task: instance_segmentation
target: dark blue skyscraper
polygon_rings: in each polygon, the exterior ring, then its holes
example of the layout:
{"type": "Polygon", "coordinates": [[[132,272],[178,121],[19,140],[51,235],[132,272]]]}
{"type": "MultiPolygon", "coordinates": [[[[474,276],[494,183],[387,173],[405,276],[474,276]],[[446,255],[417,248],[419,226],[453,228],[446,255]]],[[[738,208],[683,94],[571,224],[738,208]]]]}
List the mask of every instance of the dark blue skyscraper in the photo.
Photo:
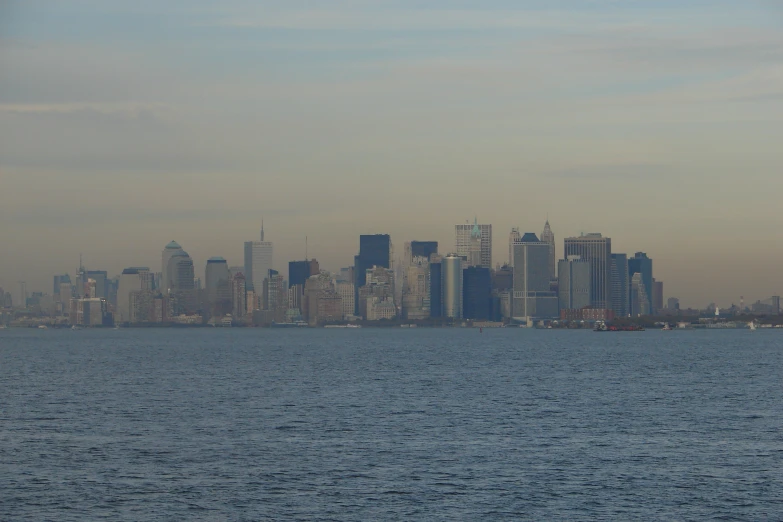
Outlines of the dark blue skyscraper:
{"type": "Polygon", "coordinates": [[[354,272],[355,284],[355,314],[359,316],[359,288],[366,284],[366,270],[371,269],[375,266],[386,268],[391,268],[391,242],[389,234],[378,234],[374,235],[361,235],[359,253],[355,258],[355,268],[354,272]]]}
{"type": "Polygon", "coordinates": [[[305,283],[311,274],[311,265],[310,261],[305,260],[303,261],[293,261],[289,262],[288,287],[290,288],[295,285],[299,285],[304,288],[305,283]]]}
{"type": "MultiPolygon", "coordinates": [[[[643,252],[637,252],[634,257],[628,260],[628,279],[630,282],[635,274],[639,272],[646,293],[646,297],[649,305],[647,309],[650,313],[654,313],[652,298],[653,292],[653,261],[643,252]]],[[[629,296],[629,303],[632,301],[629,296]]]]}
{"type": "Polygon", "coordinates": [[[411,253],[412,257],[423,257],[429,259],[432,254],[436,254],[438,251],[438,241],[411,241],[411,253]]]}
{"type": "Polygon", "coordinates": [[[475,320],[489,320],[491,316],[491,276],[489,268],[477,266],[471,266],[463,271],[463,318],[475,320]]]}

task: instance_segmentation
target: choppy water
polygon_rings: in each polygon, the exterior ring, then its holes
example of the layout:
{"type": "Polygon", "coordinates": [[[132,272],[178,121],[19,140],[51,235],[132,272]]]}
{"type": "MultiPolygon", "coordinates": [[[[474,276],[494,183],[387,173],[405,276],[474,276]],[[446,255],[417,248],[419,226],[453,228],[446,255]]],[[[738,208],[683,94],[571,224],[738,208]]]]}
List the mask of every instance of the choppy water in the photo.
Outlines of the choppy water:
{"type": "Polygon", "coordinates": [[[212,330],[0,331],[0,520],[394,520],[509,520],[670,519],[783,520],[783,331],[656,332],[601,334],[590,332],[503,330],[278,330],[216,329],[212,330]]]}

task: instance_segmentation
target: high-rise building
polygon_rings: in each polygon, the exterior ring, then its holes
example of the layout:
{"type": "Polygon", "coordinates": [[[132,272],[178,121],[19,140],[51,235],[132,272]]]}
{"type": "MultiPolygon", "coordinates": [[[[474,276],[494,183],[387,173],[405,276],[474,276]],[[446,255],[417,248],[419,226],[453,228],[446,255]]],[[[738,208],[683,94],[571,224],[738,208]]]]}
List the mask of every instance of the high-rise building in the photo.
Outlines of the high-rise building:
{"type": "Polygon", "coordinates": [[[246,280],[246,286],[251,286],[258,295],[262,292],[263,282],[269,273],[268,271],[273,268],[273,243],[264,240],[264,230],[262,221],[260,236],[260,241],[249,241],[244,243],[244,273],[246,280]]]}
{"type": "Polygon", "coordinates": [[[454,254],[450,254],[442,258],[441,262],[442,278],[442,311],[443,317],[451,319],[461,319],[463,310],[462,308],[463,290],[463,268],[464,262],[461,256],[454,254]]]}
{"type": "Polygon", "coordinates": [[[463,318],[473,320],[490,320],[492,311],[491,294],[491,276],[489,268],[474,266],[466,268],[463,272],[463,295],[462,299],[463,305],[463,318]]]}
{"type": "Polygon", "coordinates": [[[136,293],[150,290],[151,275],[148,267],[131,267],[123,270],[122,274],[120,275],[117,296],[116,323],[125,323],[134,322],[135,315],[132,311],[136,309],[132,300],[132,295],[136,293]]]}
{"type": "MultiPolygon", "coordinates": [[[[60,275],[55,275],[53,279],[53,296],[59,296],[62,283],[66,283],[71,284],[71,277],[67,274],[60,275]]],[[[70,300],[71,296],[70,294],[66,296],[66,300],[70,300]]]]}
{"type": "Polygon", "coordinates": [[[547,218],[540,240],[549,246],[550,264],[550,280],[556,280],[556,255],[555,236],[551,229],[549,222],[547,218]]]}
{"type": "MultiPolygon", "coordinates": [[[[361,287],[359,291],[359,307],[361,315],[369,320],[375,320],[381,318],[389,318],[389,314],[387,308],[391,306],[396,309],[395,296],[395,283],[394,272],[392,269],[376,266],[365,271],[365,280],[366,284],[361,287]],[[374,309],[378,307],[382,307],[383,313],[379,314],[379,310],[374,309]]],[[[396,317],[396,311],[393,316],[396,317]]]]}
{"type": "Polygon", "coordinates": [[[663,309],[663,281],[658,281],[653,277],[653,285],[652,306],[651,313],[654,314],[663,309]]]}
{"type": "Polygon", "coordinates": [[[509,257],[508,266],[513,267],[514,263],[514,245],[521,240],[521,236],[520,232],[518,228],[512,228],[512,229],[509,235],[509,257]]]}
{"type": "Polygon", "coordinates": [[[392,269],[392,264],[391,260],[392,250],[391,240],[389,234],[377,234],[373,235],[361,235],[359,254],[355,256],[354,261],[355,268],[354,273],[356,281],[354,282],[356,295],[355,300],[356,308],[355,315],[364,315],[366,312],[361,310],[361,304],[359,298],[359,294],[360,290],[366,283],[367,270],[377,267],[392,269]]]}
{"type": "MultiPolygon", "coordinates": [[[[647,256],[645,252],[636,252],[634,257],[628,260],[628,269],[629,277],[633,282],[633,276],[638,273],[641,274],[641,280],[644,287],[644,297],[648,300],[647,305],[644,309],[646,310],[645,314],[649,314],[653,313],[653,260],[647,256]]],[[[638,313],[633,314],[638,316],[638,313]]]]}
{"type": "Polygon", "coordinates": [[[247,311],[246,308],[246,281],[243,273],[229,270],[231,291],[232,309],[232,316],[236,319],[241,319],[245,317],[247,311]]]}
{"type": "Polygon", "coordinates": [[[540,241],[534,233],[526,233],[514,247],[513,290],[512,316],[521,320],[546,319],[558,317],[558,307],[557,294],[550,289],[550,269],[549,262],[550,250],[548,244],[540,241]]]}
{"type": "Polygon", "coordinates": [[[635,317],[650,314],[650,300],[646,292],[646,288],[643,279],[643,274],[640,272],[635,272],[631,278],[630,293],[630,297],[631,315],[635,317]]]}
{"type": "Polygon", "coordinates": [[[469,261],[471,260],[471,249],[476,247],[476,234],[481,235],[478,239],[478,247],[480,251],[480,262],[477,266],[482,266],[486,268],[492,268],[492,224],[478,224],[477,219],[474,219],[474,224],[459,224],[455,225],[455,254],[469,261]]]}
{"type": "Polygon", "coordinates": [[[559,308],[562,310],[577,310],[590,306],[591,302],[590,295],[590,265],[589,261],[583,260],[577,256],[570,256],[568,259],[560,260],[558,268],[559,287],[559,308]]]}
{"type": "MultiPolygon", "coordinates": [[[[108,299],[108,272],[99,270],[87,270],[85,273],[87,280],[93,279],[95,282],[96,297],[102,299],[108,299]]],[[[86,296],[86,293],[81,294],[86,296]]]]}
{"type": "Polygon", "coordinates": [[[336,292],[342,298],[343,314],[344,317],[354,316],[355,311],[355,302],[354,304],[355,297],[354,286],[352,282],[348,281],[339,281],[336,285],[336,292]]]}
{"type": "Polygon", "coordinates": [[[599,233],[591,233],[577,237],[566,238],[564,242],[564,257],[577,256],[591,263],[591,307],[598,309],[609,309],[612,304],[611,279],[611,238],[605,238],[599,233]]]}
{"type": "Polygon", "coordinates": [[[407,262],[414,258],[419,257],[429,259],[431,255],[438,253],[438,241],[412,241],[405,244],[405,258],[407,262]]]}
{"type": "Polygon", "coordinates": [[[443,302],[442,285],[443,281],[442,266],[442,258],[438,255],[433,255],[430,258],[428,279],[429,277],[430,301],[430,317],[435,318],[439,318],[443,317],[443,302]]]}
{"type": "Polygon", "coordinates": [[[610,278],[611,298],[610,307],[615,317],[627,317],[629,314],[629,287],[628,264],[627,255],[623,253],[611,253],[610,278]]]}
{"type": "Polygon", "coordinates": [[[404,274],[402,294],[402,314],[403,318],[412,320],[419,319],[427,319],[430,315],[429,258],[417,256],[404,268],[404,274]]]}
{"type": "Polygon", "coordinates": [[[162,255],[162,264],[161,281],[160,285],[162,292],[164,295],[168,293],[170,286],[170,281],[168,273],[168,267],[170,259],[178,252],[182,252],[183,250],[181,246],[177,242],[172,240],[164,248],[162,255]]]}
{"type": "Polygon", "coordinates": [[[674,297],[670,297],[667,301],[667,309],[671,311],[675,311],[680,309],[680,303],[678,298],[674,297]]]}
{"type": "Polygon", "coordinates": [[[231,308],[231,291],[229,279],[229,273],[227,261],[221,257],[211,257],[207,262],[205,272],[205,286],[207,303],[209,307],[210,317],[223,316],[230,312],[231,308]]]}
{"type": "Polygon", "coordinates": [[[320,272],[320,267],[318,261],[315,259],[308,259],[310,260],[296,261],[289,262],[288,283],[289,288],[298,285],[303,289],[308,278],[314,275],[318,275],[320,272]]]}

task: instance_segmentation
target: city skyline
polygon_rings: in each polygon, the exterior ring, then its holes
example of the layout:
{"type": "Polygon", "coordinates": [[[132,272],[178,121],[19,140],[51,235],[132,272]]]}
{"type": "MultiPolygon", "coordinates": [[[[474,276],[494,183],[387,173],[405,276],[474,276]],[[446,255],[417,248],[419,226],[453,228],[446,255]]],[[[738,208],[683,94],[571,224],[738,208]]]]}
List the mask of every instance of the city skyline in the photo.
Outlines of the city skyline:
{"type": "Polygon", "coordinates": [[[81,252],[88,267],[118,274],[127,266],[142,265],[158,270],[161,248],[174,238],[192,257],[199,278],[209,257],[224,256],[231,265],[242,265],[242,243],[256,237],[262,215],[275,244],[274,267],[304,257],[306,235],[310,254],[331,270],[350,265],[360,234],[389,233],[399,253],[407,240],[432,239],[451,246],[454,225],[474,218],[494,226],[493,261],[506,261],[510,228],[540,234],[545,216],[550,216],[560,260],[563,238],[593,231],[612,238],[613,252],[649,252],[668,296],[676,295],[685,307],[746,302],[781,293],[776,260],[783,257],[778,198],[783,186],[783,161],[773,137],[783,132],[783,22],[780,3],[761,0],[744,2],[681,0],[564,2],[489,0],[476,5],[426,1],[326,3],[230,2],[132,2],[9,0],[0,7],[0,286],[18,296],[20,281],[27,281],[28,292],[50,289],[52,274],[74,272],[81,252]]]}
{"type": "MultiPolygon", "coordinates": [[[[52,287],[52,277],[63,275],[77,276],[80,262],[89,270],[104,270],[110,278],[121,275],[125,269],[146,268],[153,274],[161,271],[161,249],[164,253],[173,245],[182,251],[183,247],[178,240],[170,240],[155,254],[157,261],[151,259],[149,263],[139,262],[132,262],[134,258],[110,266],[92,261],[89,254],[80,253],[77,265],[74,269],[64,266],[60,269],[34,277],[12,279],[0,276],[0,287],[13,295],[15,300],[19,298],[23,282],[28,296],[35,292],[43,292],[47,295],[52,287]]],[[[655,259],[655,279],[667,282],[664,300],[674,297],[681,303],[683,308],[702,308],[713,302],[722,308],[739,304],[742,297],[745,303],[766,299],[779,293],[776,288],[767,289],[756,294],[745,292],[725,302],[709,297],[701,301],[695,300],[677,286],[677,273],[663,272],[660,267],[667,260],[659,258],[650,248],[650,256],[655,259]]],[[[277,247],[278,242],[274,235],[267,234],[267,243],[275,245],[273,267],[287,276],[289,262],[304,259],[317,259],[321,268],[336,274],[342,269],[354,265],[355,255],[359,253],[359,236],[354,237],[355,251],[340,252],[333,256],[319,255],[318,251],[303,245],[301,255],[295,254],[291,257],[284,257],[286,252],[280,253],[277,247]]],[[[239,255],[229,256],[203,247],[197,242],[183,254],[193,261],[193,271],[196,278],[205,281],[207,263],[212,258],[224,258],[228,266],[243,267],[245,241],[240,241],[239,255]],[[189,252],[200,252],[192,257],[189,252]]],[[[619,252],[617,244],[628,244],[609,235],[598,232],[581,231],[577,233],[560,235],[555,224],[551,230],[556,235],[557,261],[563,260],[567,251],[563,246],[566,240],[598,234],[611,240],[613,256],[619,252]]],[[[446,239],[439,240],[439,253],[443,255],[457,253],[457,239],[454,234],[454,227],[462,225],[451,225],[451,234],[445,233],[446,239]]],[[[493,249],[493,269],[508,262],[508,245],[494,240],[493,249]]],[[[390,236],[393,252],[392,261],[396,264],[404,259],[403,243],[413,241],[421,241],[421,238],[410,238],[403,241],[390,236]]],[[[511,228],[520,230],[523,234],[538,234],[532,231],[542,228],[532,225],[511,228]]],[[[631,260],[637,251],[633,249],[620,251],[627,255],[627,259],[631,260]]],[[[423,237],[431,238],[436,236],[421,230],[417,233],[423,237]]],[[[315,240],[316,245],[324,244],[324,240],[315,240]]],[[[500,232],[504,236],[508,233],[500,232]]],[[[282,239],[282,243],[289,243],[282,239]]]]}

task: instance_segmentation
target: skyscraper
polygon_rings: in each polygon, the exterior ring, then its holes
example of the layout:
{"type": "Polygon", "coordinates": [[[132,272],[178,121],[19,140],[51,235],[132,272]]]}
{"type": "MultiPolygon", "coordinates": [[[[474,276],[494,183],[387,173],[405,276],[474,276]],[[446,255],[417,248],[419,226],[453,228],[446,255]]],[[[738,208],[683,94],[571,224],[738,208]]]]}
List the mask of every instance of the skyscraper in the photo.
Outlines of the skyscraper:
{"type": "Polygon", "coordinates": [[[455,254],[470,261],[471,251],[471,246],[475,240],[476,229],[480,235],[479,243],[480,253],[480,266],[487,268],[492,268],[492,224],[478,224],[477,219],[474,218],[474,224],[459,224],[455,225],[455,254]]]}
{"type": "Polygon", "coordinates": [[[509,235],[509,257],[508,266],[513,267],[514,263],[514,245],[521,240],[521,236],[520,232],[518,228],[512,228],[512,229],[509,235]]]}
{"type": "Polygon", "coordinates": [[[273,243],[264,240],[264,228],[262,223],[260,234],[260,241],[249,241],[244,243],[244,273],[246,280],[246,286],[251,288],[258,294],[262,293],[264,279],[268,276],[269,270],[273,268],[273,243]]]}
{"type": "Polygon", "coordinates": [[[489,268],[474,266],[466,268],[463,272],[463,312],[462,316],[466,319],[477,320],[489,320],[491,317],[492,306],[491,305],[491,276],[489,268]]]}
{"type": "Polygon", "coordinates": [[[635,272],[631,278],[630,291],[630,297],[631,315],[633,316],[650,315],[650,299],[646,293],[646,289],[643,280],[643,275],[639,272],[635,272]]]}
{"type": "Polygon", "coordinates": [[[441,259],[442,269],[442,305],[443,317],[454,319],[462,319],[462,304],[463,292],[462,288],[463,280],[463,261],[462,257],[454,254],[450,254],[441,259]]]}
{"type": "Polygon", "coordinates": [[[549,245],[540,241],[534,233],[526,233],[514,247],[513,290],[512,314],[516,318],[524,320],[553,318],[558,316],[558,309],[557,294],[550,289],[549,245]]]}
{"type": "Polygon", "coordinates": [[[611,297],[611,309],[616,317],[627,317],[629,314],[629,287],[628,264],[627,255],[622,253],[611,253],[610,277],[611,297]]]}
{"type": "Polygon", "coordinates": [[[430,305],[430,317],[435,318],[439,318],[443,317],[442,290],[443,277],[442,270],[442,258],[437,255],[430,256],[429,273],[430,305]]]}
{"type": "Polygon", "coordinates": [[[231,307],[231,292],[230,279],[227,261],[221,257],[211,257],[207,262],[205,272],[205,286],[207,301],[211,316],[222,316],[230,313],[231,307]]]}
{"type": "Polygon", "coordinates": [[[547,218],[541,237],[541,241],[545,243],[549,246],[550,266],[550,280],[556,280],[556,255],[555,236],[551,229],[548,219],[547,218]]]}
{"type": "Polygon", "coordinates": [[[356,315],[364,312],[360,310],[359,295],[360,288],[366,284],[366,280],[367,270],[374,267],[391,268],[391,242],[389,234],[376,234],[374,235],[361,235],[359,254],[355,256],[354,260],[355,264],[354,276],[356,280],[354,284],[356,293],[355,297],[356,315]]]}
{"type": "Polygon", "coordinates": [[[438,250],[438,241],[412,241],[405,244],[405,250],[404,254],[406,263],[410,263],[413,258],[420,257],[428,260],[432,254],[437,254],[438,250]]]}
{"type": "Polygon", "coordinates": [[[564,256],[578,256],[591,263],[591,306],[600,309],[609,309],[611,305],[611,239],[603,237],[600,233],[591,233],[578,237],[566,238],[564,242],[564,256]]]}
{"type": "Polygon", "coordinates": [[[115,322],[120,323],[135,322],[133,311],[132,294],[150,289],[151,275],[148,267],[131,267],[123,270],[120,276],[117,294],[117,303],[116,318],[115,322]]]}
{"type": "Polygon", "coordinates": [[[161,280],[160,287],[163,294],[167,294],[171,285],[168,273],[168,267],[171,257],[175,255],[175,253],[184,251],[182,248],[177,242],[172,240],[164,248],[162,253],[161,280]]]}
{"type": "Polygon", "coordinates": [[[167,294],[172,298],[172,312],[176,315],[192,313],[196,311],[195,274],[194,265],[192,260],[185,250],[180,250],[172,254],[166,267],[166,271],[168,282],[167,294]]]}
{"type": "Polygon", "coordinates": [[[578,310],[590,306],[590,265],[589,261],[583,260],[577,256],[570,256],[568,259],[559,261],[558,273],[559,283],[559,308],[562,310],[578,310]]]}
{"type": "MultiPolygon", "coordinates": [[[[648,257],[646,253],[642,252],[636,252],[633,258],[628,259],[628,271],[629,277],[632,281],[635,274],[640,273],[641,282],[644,286],[644,296],[647,300],[647,306],[643,307],[646,315],[653,313],[653,260],[648,257]]],[[[635,315],[638,315],[638,310],[642,308],[637,306],[635,315]]]]}

